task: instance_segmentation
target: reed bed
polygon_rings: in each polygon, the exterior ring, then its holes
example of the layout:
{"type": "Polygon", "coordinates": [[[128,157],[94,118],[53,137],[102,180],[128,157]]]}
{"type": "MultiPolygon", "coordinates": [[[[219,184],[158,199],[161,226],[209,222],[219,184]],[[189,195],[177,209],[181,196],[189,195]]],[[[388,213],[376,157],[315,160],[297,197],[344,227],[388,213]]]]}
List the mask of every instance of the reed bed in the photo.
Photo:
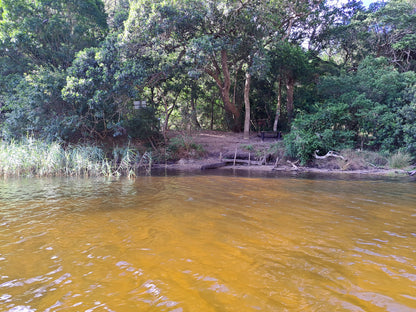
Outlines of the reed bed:
{"type": "Polygon", "coordinates": [[[10,142],[0,141],[0,174],[4,176],[122,176],[135,177],[139,170],[145,170],[149,173],[152,163],[152,159],[151,154],[147,152],[141,155],[137,150],[129,146],[118,148],[114,148],[111,153],[106,153],[103,148],[98,146],[84,145],[72,145],[66,146],[57,142],[48,143],[30,138],[18,142],[14,141],[10,142]]]}

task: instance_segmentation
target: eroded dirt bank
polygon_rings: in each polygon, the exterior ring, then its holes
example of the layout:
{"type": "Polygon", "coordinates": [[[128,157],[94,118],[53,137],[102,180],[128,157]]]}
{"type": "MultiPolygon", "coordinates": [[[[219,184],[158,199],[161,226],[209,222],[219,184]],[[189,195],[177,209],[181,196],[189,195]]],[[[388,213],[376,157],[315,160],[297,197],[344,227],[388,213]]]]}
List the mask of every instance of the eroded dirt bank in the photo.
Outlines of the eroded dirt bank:
{"type": "Polygon", "coordinates": [[[384,176],[407,176],[409,171],[398,169],[373,168],[371,164],[358,166],[354,165],[349,165],[348,159],[342,161],[338,159],[333,159],[329,158],[312,162],[309,166],[301,166],[294,160],[287,159],[284,155],[283,141],[276,138],[266,138],[263,142],[258,134],[251,134],[249,139],[244,139],[242,133],[223,132],[215,131],[198,131],[189,133],[170,132],[169,137],[183,136],[193,143],[202,147],[204,151],[203,155],[194,156],[188,155],[172,163],[154,165],[157,168],[164,168],[178,170],[199,170],[209,165],[221,164],[225,161],[226,165],[220,165],[215,169],[226,170],[246,170],[264,172],[307,172],[323,174],[371,175],[384,176]],[[242,156],[245,160],[238,161],[242,156]],[[236,162],[232,161],[237,158],[236,162]]]}

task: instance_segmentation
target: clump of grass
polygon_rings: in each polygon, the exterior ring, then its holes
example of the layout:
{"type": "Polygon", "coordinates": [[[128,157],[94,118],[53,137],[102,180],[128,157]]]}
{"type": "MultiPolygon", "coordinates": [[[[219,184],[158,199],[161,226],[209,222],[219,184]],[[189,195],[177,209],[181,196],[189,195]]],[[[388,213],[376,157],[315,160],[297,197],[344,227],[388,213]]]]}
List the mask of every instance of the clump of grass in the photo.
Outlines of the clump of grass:
{"type": "Polygon", "coordinates": [[[387,164],[387,158],[380,153],[371,151],[364,151],[358,150],[346,149],[339,152],[339,155],[343,156],[344,159],[340,158],[336,158],[330,157],[324,160],[320,159],[315,159],[312,163],[315,167],[322,168],[330,169],[353,170],[364,170],[378,168],[384,168],[387,164]]]}
{"type": "Polygon", "coordinates": [[[167,147],[167,153],[171,159],[191,158],[196,157],[200,157],[204,155],[205,151],[202,145],[195,143],[192,137],[187,135],[179,135],[171,139],[167,147]]]}
{"type": "Polygon", "coordinates": [[[267,152],[272,155],[273,155],[273,159],[277,161],[277,162],[282,161],[285,159],[285,149],[284,142],[282,141],[277,141],[279,142],[272,143],[268,148],[267,152]]]}
{"type": "Polygon", "coordinates": [[[30,138],[18,142],[8,142],[0,141],[0,174],[4,176],[59,176],[63,175],[70,176],[119,176],[123,175],[131,177],[135,176],[137,171],[141,168],[149,169],[151,165],[151,154],[146,153],[141,155],[134,149],[128,146],[126,147],[114,149],[112,157],[108,158],[102,148],[97,146],[81,145],[65,146],[57,142],[47,143],[30,138]]]}
{"type": "Polygon", "coordinates": [[[246,150],[250,152],[253,152],[255,149],[253,145],[251,144],[243,144],[242,143],[241,148],[246,150]]]}
{"type": "Polygon", "coordinates": [[[398,151],[398,152],[390,156],[388,160],[388,164],[390,168],[399,169],[401,169],[409,167],[411,164],[412,158],[409,154],[398,151]]]}
{"type": "Polygon", "coordinates": [[[29,138],[23,142],[17,142],[13,141],[9,143],[4,142],[0,142],[0,172],[4,175],[28,175],[36,173],[40,175],[50,175],[54,174],[62,168],[64,160],[62,156],[64,151],[58,143],[49,143],[49,144],[29,138]]]}
{"type": "Polygon", "coordinates": [[[365,169],[384,168],[387,164],[387,158],[381,154],[377,152],[371,151],[365,151],[357,150],[348,149],[340,151],[340,154],[346,159],[344,160],[340,159],[336,159],[336,160],[341,170],[356,170],[365,169]]]}

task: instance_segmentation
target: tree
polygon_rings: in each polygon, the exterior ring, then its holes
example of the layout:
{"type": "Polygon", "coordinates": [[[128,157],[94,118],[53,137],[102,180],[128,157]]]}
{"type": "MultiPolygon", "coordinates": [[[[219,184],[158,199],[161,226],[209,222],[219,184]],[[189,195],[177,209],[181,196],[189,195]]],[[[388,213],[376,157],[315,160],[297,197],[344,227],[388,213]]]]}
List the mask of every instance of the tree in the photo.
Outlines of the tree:
{"type": "Polygon", "coordinates": [[[225,110],[232,118],[233,122],[231,128],[236,131],[241,130],[241,108],[236,101],[237,79],[245,66],[246,77],[250,76],[251,61],[264,45],[270,43],[278,38],[287,37],[296,25],[296,21],[308,15],[309,9],[319,3],[312,1],[272,1],[268,2],[251,0],[243,1],[161,1],[139,0],[132,4],[124,38],[132,51],[131,58],[136,53],[148,56],[154,63],[155,73],[149,78],[148,83],[152,83],[156,79],[166,79],[170,77],[170,71],[172,67],[186,65],[190,73],[196,77],[203,74],[208,75],[216,83],[225,110]]]}
{"type": "Polygon", "coordinates": [[[0,31],[4,55],[13,62],[17,59],[33,66],[51,66],[55,68],[68,68],[76,52],[90,46],[96,45],[97,41],[104,37],[107,27],[103,3],[99,0],[82,0],[60,1],[37,0],[33,1],[25,0],[2,0],[0,7],[2,14],[0,22],[0,31]]]}
{"type": "Polygon", "coordinates": [[[2,95],[3,105],[0,109],[3,115],[1,136],[7,139],[20,138],[29,135],[33,135],[37,137],[41,137],[47,140],[55,140],[66,136],[66,130],[61,125],[62,118],[64,118],[66,108],[64,102],[61,97],[60,91],[65,83],[65,72],[41,67],[24,76],[14,75],[9,75],[7,81],[7,90],[2,95]]]}
{"type": "Polygon", "coordinates": [[[370,27],[371,41],[373,44],[373,49],[377,54],[377,56],[384,56],[389,58],[392,63],[402,71],[415,70],[416,68],[416,6],[407,1],[399,0],[392,0],[383,5],[370,14],[366,22],[370,27]]]}
{"type": "Polygon", "coordinates": [[[338,22],[333,23],[329,30],[322,34],[320,39],[324,44],[328,51],[332,51],[330,55],[342,56],[344,64],[350,67],[355,68],[366,56],[371,55],[375,57],[385,56],[398,68],[402,71],[413,70],[416,68],[415,60],[416,54],[416,20],[415,5],[409,1],[403,0],[393,0],[391,1],[374,3],[370,5],[369,9],[365,9],[360,2],[353,2],[345,7],[339,12],[345,16],[338,22]]]}
{"type": "Polygon", "coordinates": [[[145,66],[137,62],[123,61],[116,35],[111,35],[97,48],[89,48],[79,52],[68,72],[65,86],[61,92],[70,109],[70,113],[66,119],[67,126],[81,133],[85,136],[103,138],[109,134],[116,135],[123,133],[123,123],[128,112],[132,110],[132,99],[137,98],[135,86],[140,83],[146,76],[145,66]]]}
{"type": "Polygon", "coordinates": [[[106,17],[102,0],[73,0],[67,1],[59,0],[55,1],[39,0],[1,0],[0,5],[0,75],[0,113],[3,123],[3,137],[23,136],[29,133],[50,139],[55,139],[60,136],[65,136],[61,122],[67,117],[66,104],[61,96],[61,90],[65,83],[65,69],[70,66],[76,53],[85,48],[97,45],[99,40],[103,38],[107,30],[106,17]]]}

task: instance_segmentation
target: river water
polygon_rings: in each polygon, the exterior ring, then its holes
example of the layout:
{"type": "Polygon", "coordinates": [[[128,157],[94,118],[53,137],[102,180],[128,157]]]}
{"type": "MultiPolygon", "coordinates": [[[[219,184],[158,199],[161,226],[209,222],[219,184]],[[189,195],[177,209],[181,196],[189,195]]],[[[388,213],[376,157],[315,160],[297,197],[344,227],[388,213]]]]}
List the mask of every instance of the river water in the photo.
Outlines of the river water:
{"type": "Polygon", "coordinates": [[[306,178],[266,178],[204,175],[139,177],[135,180],[81,179],[18,179],[0,180],[0,311],[306,311],[380,311],[399,312],[416,311],[416,183],[411,180],[348,180],[306,178]]]}

